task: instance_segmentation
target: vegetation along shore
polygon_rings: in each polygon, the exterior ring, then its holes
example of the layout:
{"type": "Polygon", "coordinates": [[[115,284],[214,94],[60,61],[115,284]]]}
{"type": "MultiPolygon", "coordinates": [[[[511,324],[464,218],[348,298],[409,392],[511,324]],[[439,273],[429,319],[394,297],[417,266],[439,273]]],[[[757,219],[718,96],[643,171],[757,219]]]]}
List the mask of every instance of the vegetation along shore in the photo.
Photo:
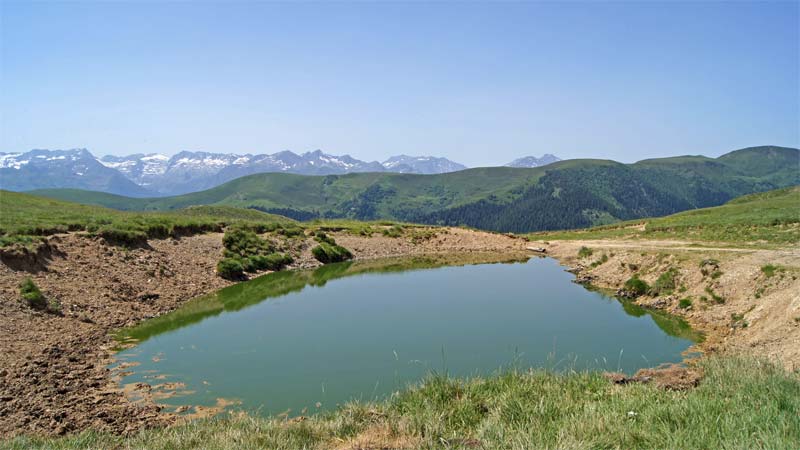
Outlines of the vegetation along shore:
{"type": "Polygon", "coordinates": [[[4,448],[43,446],[58,448],[107,447],[160,448],[261,446],[271,448],[378,448],[675,447],[721,447],[747,441],[761,448],[789,448],[799,442],[800,369],[800,249],[800,188],[790,188],[738,199],[719,207],[591,229],[515,236],[460,228],[336,220],[303,222],[236,207],[197,207],[165,213],[125,212],[7,192],[0,194],[3,210],[15,213],[3,216],[2,270],[0,279],[3,309],[0,426],[4,448]],[[653,371],[635,376],[580,372],[512,371],[485,378],[455,380],[436,375],[379,403],[352,403],[334,412],[288,419],[225,414],[189,422],[161,412],[157,402],[134,403],[120,390],[107,366],[114,349],[113,331],[168,312],[191,299],[247,278],[274,270],[317,267],[327,260],[317,249],[344,248],[356,260],[395,257],[430,257],[430,264],[466,264],[530,256],[543,250],[576,274],[576,281],[611,290],[637,304],[682,316],[706,338],[695,347],[705,355],[682,370],[653,371]],[[29,302],[20,286],[34,286],[44,303],[29,302]],[[235,276],[220,276],[225,259],[240,265],[235,276]]]}

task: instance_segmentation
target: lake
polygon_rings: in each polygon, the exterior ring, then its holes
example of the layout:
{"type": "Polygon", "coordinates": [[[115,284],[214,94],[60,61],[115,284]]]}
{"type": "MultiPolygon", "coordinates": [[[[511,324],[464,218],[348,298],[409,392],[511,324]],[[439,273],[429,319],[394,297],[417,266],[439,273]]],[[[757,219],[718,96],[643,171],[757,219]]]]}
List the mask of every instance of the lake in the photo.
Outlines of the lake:
{"type": "Polygon", "coordinates": [[[183,308],[122,332],[120,339],[139,343],[116,354],[116,363],[137,363],[123,373],[121,383],[180,383],[181,389],[158,401],[172,408],[182,405],[216,405],[219,399],[238,402],[236,408],[264,414],[301,414],[334,408],[347,401],[380,399],[432,373],[461,377],[491,374],[500,370],[538,368],[635,372],[639,368],[683,360],[683,354],[699,337],[680,319],[642,309],[571,282],[575,278],[553,259],[536,257],[527,261],[438,267],[452,262],[420,258],[413,259],[332,264],[313,271],[290,271],[270,274],[188,302],[183,308]]]}

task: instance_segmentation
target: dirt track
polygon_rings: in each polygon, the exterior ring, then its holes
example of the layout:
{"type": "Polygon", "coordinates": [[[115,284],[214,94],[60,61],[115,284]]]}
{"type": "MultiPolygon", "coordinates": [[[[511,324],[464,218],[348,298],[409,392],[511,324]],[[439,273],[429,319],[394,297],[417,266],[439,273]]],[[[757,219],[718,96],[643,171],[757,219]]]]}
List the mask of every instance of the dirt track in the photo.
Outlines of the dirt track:
{"type": "MultiPolygon", "coordinates": [[[[160,413],[155,405],[132,405],[114,383],[106,367],[111,354],[113,330],[173,310],[187,300],[231,284],[215,275],[215,266],[222,252],[221,234],[206,234],[174,240],[152,240],[147,248],[125,250],[85,236],[65,235],[52,238],[53,252],[44,269],[33,273],[0,266],[0,438],[22,433],[59,434],[89,429],[131,432],[144,427],[169,424],[174,418],[160,413]],[[61,301],[63,317],[31,310],[20,299],[18,285],[27,276],[31,276],[47,296],[61,301]]],[[[377,235],[370,237],[334,233],[337,242],[352,250],[357,259],[456,252],[520,252],[531,246],[542,246],[565,265],[581,267],[578,276],[591,275],[593,284],[617,289],[633,274],[632,263],[649,283],[670,267],[680,268],[680,281],[688,291],[661,299],[641,298],[638,303],[685,316],[692,325],[707,333],[706,351],[744,351],[779,359],[791,371],[800,367],[800,260],[797,249],[782,251],[690,247],[687,243],[605,241],[534,243],[510,236],[460,229],[442,229],[418,239],[408,235],[396,238],[377,235]],[[691,309],[678,308],[678,299],[689,295],[698,300],[707,285],[726,299],[724,304],[706,304],[697,300],[691,309]],[[709,258],[718,259],[722,275],[712,280],[700,274],[699,261],[709,258]],[[783,265],[787,269],[768,279],[759,269],[766,263],[783,265]],[[579,261],[576,255],[582,244],[594,248],[594,256],[579,261]],[[588,266],[604,252],[609,260],[593,269],[588,266]],[[741,314],[741,320],[733,321],[732,314],[741,314]]],[[[319,264],[310,256],[311,238],[283,245],[296,256],[295,267],[312,267],[319,264]]]]}

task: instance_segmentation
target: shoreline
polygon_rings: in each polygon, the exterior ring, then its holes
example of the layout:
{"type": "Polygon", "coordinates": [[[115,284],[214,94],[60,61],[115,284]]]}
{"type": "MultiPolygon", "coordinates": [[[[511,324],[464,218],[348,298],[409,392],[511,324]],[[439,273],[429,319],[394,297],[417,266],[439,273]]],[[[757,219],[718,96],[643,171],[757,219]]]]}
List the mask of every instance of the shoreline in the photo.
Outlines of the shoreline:
{"type": "MultiPolygon", "coordinates": [[[[0,299],[10,318],[0,331],[0,345],[10,349],[0,360],[4,368],[0,373],[0,437],[9,438],[19,434],[50,435],[68,434],[88,429],[127,434],[146,428],[169,425],[176,422],[176,416],[163,413],[154,402],[135,404],[123,394],[113,372],[106,367],[113,359],[114,331],[175,310],[187,301],[233,284],[214,275],[214,267],[222,249],[220,232],[176,239],[152,240],[147,248],[127,250],[109,246],[101,241],[71,234],[50,238],[58,251],[48,264],[47,270],[32,274],[14,271],[0,264],[0,299]],[[32,311],[19,302],[16,290],[18,279],[31,275],[47,296],[57,296],[64,306],[64,318],[32,311]]],[[[441,228],[421,242],[413,242],[409,237],[357,236],[345,233],[332,233],[339,243],[352,251],[358,261],[367,261],[376,259],[459,253],[476,255],[482,252],[518,252],[538,256],[528,250],[530,244],[525,238],[454,228],[441,228]]],[[[551,257],[566,268],[575,268],[576,280],[592,276],[591,285],[614,290],[621,288],[620,277],[602,267],[624,258],[641,259],[641,248],[631,251],[615,249],[608,263],[592,268],[583,265],[573,252],[586,241],[559,241],[541,244],[548,250],[543,256],[551,257]]],[[[675,309],[672,301],[656,304],[644,297],[634,303],[678,315],[707,337],[704,343],[695,344],[707,354],[741,348],[730,343],[730,333],[724,332],[711,318],[675,309]]],[[[293,249],[299,254],[292,269],[320,266],[311,256],[309,242],[295,242],[293,249]]],[[[800,286],[791,283],[782,290],[800,286]]],[[[660,246],[655,252],[670,251],[660,246]]]]}

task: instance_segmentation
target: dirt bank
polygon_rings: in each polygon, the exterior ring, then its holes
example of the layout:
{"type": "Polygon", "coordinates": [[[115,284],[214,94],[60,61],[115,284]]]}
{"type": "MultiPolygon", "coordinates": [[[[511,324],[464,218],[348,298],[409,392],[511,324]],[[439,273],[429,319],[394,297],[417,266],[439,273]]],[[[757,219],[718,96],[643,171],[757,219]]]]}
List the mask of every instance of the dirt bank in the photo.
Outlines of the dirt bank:
{"type": "MultiPolygon", "coordinates": [[[[51,237],[46,258],[38,258],[30,265],[16,258],[12,265],[0,263],[0,438],[22,433],[39,434],[64,434],[89,428],[117,432],[132,432],[142,427],[168,424],[173,418],[159,413],[157,407],[131,404],[120,391],[106,368],[114,342],[110,334],[116,329],[171,311],[190,299],[231,284],[214,274],[222,249],[222,234],[206,234],[179,239],[151,240],[146,248],[126,249],[108,245],[101,240],[70,234],[51,237]],[[49,299],[57,299],[62,306],[63,316],[32,310],[21,300],[18,285],[29,275],[49,299]]],[[[423,230],[393,238],[376,234],[372,237],[334,233],[337,242],[352,250],[357,259],[453,252],[525,251],[525,240],[500,235],[460,229],[423,230]]],[[[302,239],[279,243],[294,254],[296,262],[292,267],[312,267],[319,264],[311,255],[312,239],[302,239]]]]}
{"type": "Polygon", "coordinates": [[[700,348],[707,351],[730,352],[742,352],[770,358],[783,364],[788,371],[800,371],[800,249],[762,250],[718,247],[702,247],[679,241],[646,241],[592,240],[586,241],[531,242],[532,246],[546,247],[549,254],[575,270],[577,276],[596,286],[618,290],[635,274],[652,286],[660,276],[671,269],[676,270],[675,287],[672,293],[655,296],[644,295],[636,299],[636,303],[646,307],[664,310],[685,317],[693,327],[705,333],[707,338],[700,348]],[[577,256],[582,246],[592,250],[591,255],[582,257],[577,256]]]}

